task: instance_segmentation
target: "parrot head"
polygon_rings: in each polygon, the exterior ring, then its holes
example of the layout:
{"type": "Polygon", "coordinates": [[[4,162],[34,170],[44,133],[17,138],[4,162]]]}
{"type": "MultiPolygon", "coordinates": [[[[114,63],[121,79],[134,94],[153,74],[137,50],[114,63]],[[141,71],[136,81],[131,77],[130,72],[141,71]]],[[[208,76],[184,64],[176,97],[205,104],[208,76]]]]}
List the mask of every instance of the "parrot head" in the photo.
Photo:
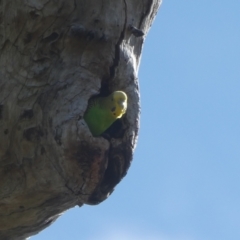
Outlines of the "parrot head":
{"type": "Polygon", "coordinates": [[[111,107],[111,112],[114,116],[116,118],[121,118],[123,114],[125,114],[127,107],[127,95],[122,91],[116,91],[112,93],[112,100],[114,104],[112,108],[111,107]]]}

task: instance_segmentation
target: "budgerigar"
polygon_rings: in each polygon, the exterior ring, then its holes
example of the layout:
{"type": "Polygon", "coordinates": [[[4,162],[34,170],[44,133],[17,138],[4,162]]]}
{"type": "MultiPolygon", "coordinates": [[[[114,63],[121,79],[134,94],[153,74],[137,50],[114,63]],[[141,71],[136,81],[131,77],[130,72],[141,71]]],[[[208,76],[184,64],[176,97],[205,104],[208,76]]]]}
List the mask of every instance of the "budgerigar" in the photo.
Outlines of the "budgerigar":
{"type": "Polygon", "coordinates": [[[87,109],[84,115],[84,119],[88,126],[93,136],[99,136],[105,131],[112,125],[114,121],[120,118],[125,114],[127,107],[127,96],[125,92],[121,91],[115,91],[107,97],[103,97],[95,98],[89,101],[89,104],[87,109]]]}

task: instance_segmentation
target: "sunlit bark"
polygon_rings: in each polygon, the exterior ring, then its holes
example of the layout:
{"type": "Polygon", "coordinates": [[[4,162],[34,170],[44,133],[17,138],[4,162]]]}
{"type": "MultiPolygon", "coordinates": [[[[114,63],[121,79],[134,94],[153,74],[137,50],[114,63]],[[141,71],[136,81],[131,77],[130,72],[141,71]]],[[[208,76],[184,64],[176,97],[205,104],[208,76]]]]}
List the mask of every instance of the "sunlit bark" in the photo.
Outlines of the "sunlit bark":
{"type": "Polygon", "coordinates": [[[160,4],[160,0],[105,0],[101,1],[97,0],[1,0],[0,6],[0,144],[0,239],[23,239],[40,231],[48,226],[64,211],[76,205],[97,204],[106,199],[126,173],[130,165],[139,129],[139,103],[138,74],[142,45],[160,4]],[[90,98],[96,94],[106,95],[115,90],[124,90],[128,95],[128,110],[124,117],[113,125],[103,137],[93,138],[82,118],[90,98]]]}

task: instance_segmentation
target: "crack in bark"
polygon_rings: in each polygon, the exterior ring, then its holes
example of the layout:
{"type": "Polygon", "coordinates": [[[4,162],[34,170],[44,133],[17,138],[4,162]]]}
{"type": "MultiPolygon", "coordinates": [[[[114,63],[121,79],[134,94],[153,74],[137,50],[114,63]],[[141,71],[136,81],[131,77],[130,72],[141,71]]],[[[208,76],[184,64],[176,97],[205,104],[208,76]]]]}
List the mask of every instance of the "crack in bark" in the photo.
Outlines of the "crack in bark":
{"type": "Polygon", "coordinates": [[[119,39],[115,46],[115,55],[114,57],[112,66],[110,66],[110,79],[114,79],[115,75],[115,71],[118,66],[120,58],[120,47],[125,37],[125,33],[127,24],[127,5],[126,0],[123,0],[125,8],[125,19],[123,29],[121,32],[119,39]]]}
{"type": "MultiPolygon", "coordinates": [[[[108,197],[114,190],[114,186],[123,178],[118,176],[122,174],[119,174],[116,176],[116,173],[114,167],[110,164],[109,166],[109,162],[111,162],[111,160],[109,160],[106,167],[101,180],[93,192],[90,196],[87,203],[93,205],[98,204],[108,197]],[[108,177],[110,176],[108,175],[115,176],[117,180],[114,179],[112,183],[112,179],[108,177]],[[106,189],[103,190],[104,186],[107,185],[106,189]]],[[[123,0],[125,13],[125,18],[123,28],[121,32],[120,36],[115,46],[115,55],[113,60],[113,64],[109,67],[110,71],[110,77],[109,81],[110,81],[115,78],[115,73],[120,61],[120,57],[121,45],[125,37],[125,33],[127,29],[127,4],[126,0],[123,0]]],[[[108,151],[108,155],[109,153],[111,151],[108,151]]],[[[111,149],[111,145],[110,143],[110,147],[111,149]]]]}

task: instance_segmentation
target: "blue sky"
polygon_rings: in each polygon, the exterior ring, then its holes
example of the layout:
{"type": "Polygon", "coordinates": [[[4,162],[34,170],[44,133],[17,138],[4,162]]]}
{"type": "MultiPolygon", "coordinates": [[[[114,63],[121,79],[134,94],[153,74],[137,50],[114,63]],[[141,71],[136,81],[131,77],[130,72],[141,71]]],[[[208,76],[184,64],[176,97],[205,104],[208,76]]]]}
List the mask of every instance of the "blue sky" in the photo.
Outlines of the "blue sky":
{"type": "Polygon", "coordinates": [[[219,0],[197,0],[193,1],[187,0],[164,0],[145,42],[139,73],[142,109],[140,134],[132,165],[127,175],[117,187],[109,199],[97,206],[76,207],[68,211],[51,226],[30,239],[34,240],[64,240],[68,239],[97,240],[240,240],[240,234],[240,75],[240,0],[227,1],[219,0]]]}

